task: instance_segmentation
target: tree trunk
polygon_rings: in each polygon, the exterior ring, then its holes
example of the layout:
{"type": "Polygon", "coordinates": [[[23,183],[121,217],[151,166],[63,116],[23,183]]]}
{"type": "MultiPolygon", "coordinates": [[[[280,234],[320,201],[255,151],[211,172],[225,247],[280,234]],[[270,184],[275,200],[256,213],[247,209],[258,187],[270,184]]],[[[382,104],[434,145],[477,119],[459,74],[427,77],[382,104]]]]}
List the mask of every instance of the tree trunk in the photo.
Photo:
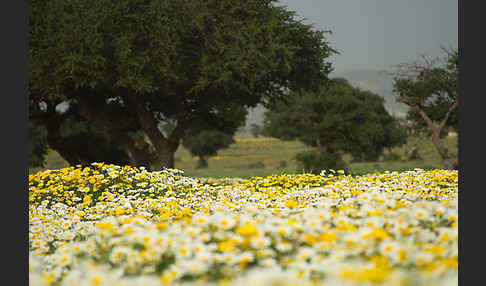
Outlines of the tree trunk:
{"type": "Polygon", "coordinates": [[[199,156],[198,164],[197,168],[206,168],[208,167],[208,163],[206,158],[203,156],[199,156]]]}
{"type": "Polygon", "coordinates": [[[316,139],[316,154],[319,155],[324,151],[326,151],[323,149],[325,149],[323,145],[322,146],[321,138],[318,136],[316,139]]]}
{"type": "Polygon", "coordinates": [[[135,140],[128,135],[129,131],[136,129],[132,120],[127,119],[121,120],[115,116],[111,116],[109,113],[98,110],[96,105],[92,104],[86,96],[82,94],[78,96],[79,109],[80,114],[92,124],[97,126],[105,130],[111,139],[113,141],[117,143],[127,155],[131,164],[129,165],[138,167],[142,166],[150,168],[151,163],[156,156],[148,147],[137,144],[137,140],[135,140]]]}
{"type": "Polygon", "coordinates": [[[175,167],[174,163],[174,159],[175,153],[179,145],[177,141],[177,144],[166,144],[164,148],[163,145],[159,143],[156,148],[157,152],[156,153],[156,157],[152,160],[150,165],[156,170],[160,170],[164,168],[173,168],[175,167]]]}
{"type": "Polygon", "coordinates": [[[60,156],[72,166],[78,165],[79,164],[84,165],[90,163],[85,160],[76,154],[72,152],[68,145],[63,143],[63,139],[60,134],[59,129],[60,128],[51,122],[45,125],[47,130],[47,140],[49,147],[58,152],[60,156]]]}
{"type": "Polygon", "coordinates": [[[125,134],[116,134],[112,130],[110,137],[121,146],[122,149],[128,156],[131,166],[141,167],[142,166],[149,168],[153,157],[156,156],[147,148],[149,147],[143,148],[137,148],[136,142],[131,138],[125,134]]]}
{"type": "Polygon", "coordinates": [[[438,130],[432,133],[432,141],[437,151],[441,157],[444,167],[449,170],[453,169],[453,164],[450,160],[448,153],[448,150],[443,146],[443,142],[440,138],[440,130],[438,130]]]}
{"type": "Polygon", "coordinates": [[[157,121],[154,117],[152,112],[146,107],[143,97],[133,94],[129,91],[123,91],[122,96],[123,100],[126,104],[131,113],[138,121],[143,130],[147,135],[156,150],[156,155],[151,162],[151,168],[159,170],[165,167],[166,168],[174,168],[174,155],[180,143],[185,126],[180,121],[178,124],[167,138],[162,134],[157,125],[157,121]]]}
{"type": "Polygon", "coordinates": [[[57,151],[61,157],[68,162],[72,166],[79,164],[88,164],[84,159],[72,152],[71,148],[65,143],[60,133],[60,126],[62,122],[62,117],[56,113],[55,108],[56,104],[48,103],[46,112],[41,118],[47,131],[47,140],[49,147],[57,151]]]}

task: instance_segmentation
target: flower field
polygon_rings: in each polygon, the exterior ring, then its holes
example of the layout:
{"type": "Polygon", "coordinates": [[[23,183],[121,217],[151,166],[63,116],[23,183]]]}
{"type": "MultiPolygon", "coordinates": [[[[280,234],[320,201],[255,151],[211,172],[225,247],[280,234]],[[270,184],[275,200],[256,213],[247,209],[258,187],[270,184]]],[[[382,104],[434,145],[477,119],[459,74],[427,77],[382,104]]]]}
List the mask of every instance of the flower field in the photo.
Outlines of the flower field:
{"type": "Polygon", "coordinates": [[[276,175],[246,179],[206,179],[185,177],[182,171],[171,169],[153,172],[140,168],[95,163],[90,166],[49,170],[29,175],[29,285],[280,285],[458,285],[458,171],[416,169],[405,172],[389,172],[352,176],[330,170],[319,175],[304,174],[276,175]]]}

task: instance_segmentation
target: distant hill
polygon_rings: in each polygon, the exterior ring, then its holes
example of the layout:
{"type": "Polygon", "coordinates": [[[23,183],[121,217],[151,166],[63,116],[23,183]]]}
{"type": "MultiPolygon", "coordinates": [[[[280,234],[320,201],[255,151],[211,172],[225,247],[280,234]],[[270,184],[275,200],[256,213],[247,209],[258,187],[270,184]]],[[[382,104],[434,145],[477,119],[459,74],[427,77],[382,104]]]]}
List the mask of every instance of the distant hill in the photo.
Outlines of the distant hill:
{"type": "MultiPolygon", "coordinates": [[[[330,75],[331,78],[341,77],[347,79],[350,83],[353,86],[361,89],[370,91],[380,96],[385,99],[385,107],[389,113],[395,116],[404,118],[408,110],[408,106],[404,104],[396,102],[397,94],[393,92],[393,80],[386,72],[378,70],[367,69],[365,70],[349,70],[341,72],[335,72],[330,75]]],[[[249,110],[247,118],[246,127],[248,127],[254,123],[261,125],[263,123],[265,108],[261,105],[249,110]]]]}

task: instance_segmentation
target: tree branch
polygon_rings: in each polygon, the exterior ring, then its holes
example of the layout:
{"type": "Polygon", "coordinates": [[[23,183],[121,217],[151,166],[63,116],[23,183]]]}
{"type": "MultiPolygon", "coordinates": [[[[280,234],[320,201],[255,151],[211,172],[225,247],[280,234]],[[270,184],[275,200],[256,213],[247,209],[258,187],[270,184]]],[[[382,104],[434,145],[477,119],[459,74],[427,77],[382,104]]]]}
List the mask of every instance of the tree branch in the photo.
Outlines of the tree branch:
{"type": "Polygon", "coordinates": [[[404,93],[400,93],[400,95],[397,99],[397,101],[401,102],[409,106],[423,118],[426,123],[432,131],[437,132],[441,130],[436,128],[438,128],[438,127],[435,122],[432,121],[422,109],[405,94],[404,93]]]}
{"type": "Polygon", "coordinates": [[[177,148],[179,144],[180,139],[182,139],[187,126],[186,126],[185,122],[181,121],[178,121],[177,125],[172,131],[168,137],[168,140],[170,144],[172,149],[177,148]]]}
{"type": "Polygon", "coordinates": [[[452,106],[451,104],[451,106],[448,110],[444,118],[440,124],[440,130],[442,130],[442,129],[445,125],[449,117],[452,112],[458,105],[458,100],[456,100],[452,106]]]}

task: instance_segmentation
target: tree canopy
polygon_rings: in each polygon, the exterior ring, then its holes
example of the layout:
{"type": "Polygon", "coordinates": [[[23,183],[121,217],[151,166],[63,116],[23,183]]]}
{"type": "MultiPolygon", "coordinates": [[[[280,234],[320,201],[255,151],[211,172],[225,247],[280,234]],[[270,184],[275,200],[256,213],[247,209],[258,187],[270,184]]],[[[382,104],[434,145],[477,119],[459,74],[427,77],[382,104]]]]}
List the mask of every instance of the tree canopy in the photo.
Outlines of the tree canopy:
{"type": "Polygon", "coordinates": [[[411,121],[415,130],[424,131],[429,135],[437,151],[441,157],[445,168],[450,169],[457,165],[457,162],[453,162],[442,142],[442,138],[446,127],[457,131],[458,127],[458,82],[459,62],[458,51],[455,49],[444,49],[445,54],[443,58],[439,58],[431,60],[425,57],[420,61],[398,65],[396,70],[392,74],[394,77],[394,90],[399,93],[397,100],[411,107],[407,115],[407,119],[411,121]]]}
{"type": "Polygon", "coordinates": [[[196,122],[205,122],[205,126],[222,130],[226,128],[233,129],[234,121],[225,115],[233,113],[235,106],[253,107],[260,103],[269,103],[285,95],[285,90],[316,90],[326,79],[332,65],[325,60],[335,52],[326,41],[327,31],[316,30],[296,19],[294,13],[274,0],[211,0],[207,1],[169,0],[31,0],[29,7],[29,83],[30,119],[39,121],[47,128],[49,146],[56,150],[72,164],[76,164],[81,156],[91,160],[68,145],[60,133],[60,125],[69,117],[76,118],[101,132],[105,139],[102,144],[123,152],[131,165],[149,165],[155,169],[174,166],[174,154],[183,138],[196,122]],[[140,135],[150,143],[150,148],[136,148],[140,135]],[[55,109],[63,102],[69,106],[62,115],[55,109]],[[173,126],[168,133],[159,128],[160,124],[173,126]]]}
{"type": "MultiPolygon", "coordinates": [[[[308,145],[316,148],[314,156],[326,153],[329,159],[332,153],[333,162],[340,162],[342,153],[351,153],[356,160],[376,160],[385,148],[389,148],[406,143],[406,132],[399,128],[397,122],[384,108],[384,100],[375,94],[352,87],[345,79],[338,78],[332,80],[331,84],[321,87],[317,93],[304,91],[291,93],[285,101],[281,100],[265,113],[264,130],[265,134],[285,140],[298,140],[308,145]]],[[[330,168],[335,168],[335,166],[320,166],[330,168]]]]}

